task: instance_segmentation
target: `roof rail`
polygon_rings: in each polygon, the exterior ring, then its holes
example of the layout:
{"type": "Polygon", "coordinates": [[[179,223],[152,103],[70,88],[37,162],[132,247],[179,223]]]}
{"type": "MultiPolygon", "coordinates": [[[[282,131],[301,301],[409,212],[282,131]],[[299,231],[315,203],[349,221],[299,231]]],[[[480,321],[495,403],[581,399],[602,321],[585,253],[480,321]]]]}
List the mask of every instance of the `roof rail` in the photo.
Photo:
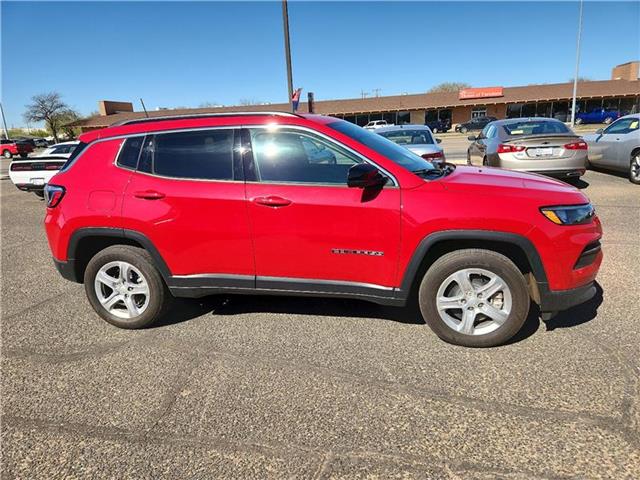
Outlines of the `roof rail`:
{"type": "Polygon", "coordinates": [[[242,115],[245,116],[284,116],[301,117],[301,115],[289,112],[280,112],[276,111],[264,112],[250,112],[242,111],[240,112],[208,113],[196,114],[187,114],[169,115],[125,120],[109,125],[112,126],[120,126],[157,121],[192,119],[212,117],[225,117],[242,115]]]}

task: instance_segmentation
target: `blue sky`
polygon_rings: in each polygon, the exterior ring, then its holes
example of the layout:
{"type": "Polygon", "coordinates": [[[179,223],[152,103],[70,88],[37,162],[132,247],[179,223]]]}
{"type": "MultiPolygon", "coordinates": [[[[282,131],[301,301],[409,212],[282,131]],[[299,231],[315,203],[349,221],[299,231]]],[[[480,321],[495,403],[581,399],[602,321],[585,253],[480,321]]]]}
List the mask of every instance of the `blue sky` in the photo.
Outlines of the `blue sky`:
{"type": "MultiPolygon", "coordinates": [[[[62,94],[65,101],[85,115],[97,109],[98,99],[134,101],[136,110],[140,109],[138,98],[143,97],[148,108],[185,106],[196,107],[205,102],[236,104],[242,99],[276,102],[286,101],[286,76],[284,64],[281,6],[279,2],[179,2],[73,2],[1,2],[2,51],[2,99],[9,125],[22,126],[24,106],[34,94],[55,90],[62,94]]],[[[443,81],[462,81],[479,86],[564,82],[573,76],[577,27],[578,2],[470,2],[353,2],[339,3],[293,2],[289,3],[294,81],[294,85],[315,92],[317,99],[360,97],[360,92],[379,88],[381,95],[422,92],[443,81]]],[[[584,7],[583,45],[580,76],[608,80],[613,65],[640,58],[640,2],[587,2],[584,7]]]]}

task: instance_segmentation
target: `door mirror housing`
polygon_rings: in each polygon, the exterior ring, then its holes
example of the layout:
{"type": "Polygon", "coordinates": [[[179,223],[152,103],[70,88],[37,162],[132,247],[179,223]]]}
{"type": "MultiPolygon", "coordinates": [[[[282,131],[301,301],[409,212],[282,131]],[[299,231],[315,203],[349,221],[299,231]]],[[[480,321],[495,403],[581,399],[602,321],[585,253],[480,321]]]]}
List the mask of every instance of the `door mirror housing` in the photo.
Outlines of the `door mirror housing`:
{"type": "Polygon", "coordinates": [[[603,128],[599,128],[595,133],[601,135],[602,135],[604,130],[603,128]]]}
{"type": "Polygon", "coordinates": [[[473,135],[467,136],[468,140],[472,142],[477,140],[477,137],[473,135]]]}
{"type": "Polygon", "coordinates": [[[348,187],[363,188],[381,187],[387,183],[388,178],[381,173],[377,167],[367,163],[361,163],[353,166],[349,169],[348,174],[347,183],[348,187]]]}

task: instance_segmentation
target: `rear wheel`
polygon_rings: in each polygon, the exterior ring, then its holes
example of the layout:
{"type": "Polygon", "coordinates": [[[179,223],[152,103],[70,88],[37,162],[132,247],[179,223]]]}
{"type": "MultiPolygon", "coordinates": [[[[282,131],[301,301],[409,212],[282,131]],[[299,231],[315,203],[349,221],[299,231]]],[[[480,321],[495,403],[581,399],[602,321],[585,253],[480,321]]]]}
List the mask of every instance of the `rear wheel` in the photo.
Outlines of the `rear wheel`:
{"type": "Polygon", "coordinates": [[[637,151],[632,154],[632,157],[630,162],[629,173],[629,179],[632,183],[636,184],[640,184],[640,151],[637,151]]]}
{"type": "Polygon", "coordinates": [[[172,298],[160,274],[154,265],[150,255],[143,249],[126,245],[115,245],[102,250],[91,259],[85,271],[84,280],[86,294],[94,310],[106,321],[121,328],[134,329],[148,326],[155,322],[166,312],[172,298]]]}
{"type": "Polygon", "coordinates": [[[419,306],[425,321],[438,336],[449,343],[471,347],[491,347],[505,343],[520,330],[526,319],[530,304],[528,292],[524,277],[513,262],[505,256],[492,251],[477,249],[465,249],[448,253],[435,262],[429,269],[422,280],[419,291],[419,306]]]}
{"type": "Polygon", "coordinates": [[[8,159],[12,158],[12,155],[10,151],[8,150],[4,150],[2,154],[4,158],[8,159]]]}

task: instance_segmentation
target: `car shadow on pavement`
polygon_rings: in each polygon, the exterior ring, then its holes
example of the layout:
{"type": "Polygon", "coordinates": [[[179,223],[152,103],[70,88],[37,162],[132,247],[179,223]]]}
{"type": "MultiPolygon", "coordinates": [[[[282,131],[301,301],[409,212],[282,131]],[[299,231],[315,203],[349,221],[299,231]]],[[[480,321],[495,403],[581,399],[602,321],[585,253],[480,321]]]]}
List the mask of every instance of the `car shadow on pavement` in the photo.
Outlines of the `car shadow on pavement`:
{"type": "Polygon", "coordinates": [[[586,189],[590,184],[584,180],[580,178],[573,178],[565,180],[565,182],[579,189],[586,189]]]}
{"type": "Polygon", "coordinates": [[[603,290],[599,283],[595,282],[596,294],[591,299],[584,303],[571,308],[565,311],[560,313],[551,319],[545,322],[547,331],[552,331],[558,328],[569,328],[586,323],[596,318],[598,307],[603,303],[603,290]]]}
{"type": "Polygon", "coordinates": [[[307,315],[323,317],[367,318],[389,320],[407,324],[425,324],[417,307],[390,307],[359,300],[311,297],[286,296],[218,295],[196,299],[175,299],[174,304],[165,317],[150,328],[154,328],[183,322],[204,315],[236,315],[254,313],[276,313],[294,315],[307,315]]]}
{"type": "MultiPolygon", "coordinates": [[[[193,299],[175,299],[173,306],[164,318],[149,328],[156,328],[181,323],[205,315],[222,315],[226,316],[256,313],[269,313],[326,317],[365,318],[387,320],[407,324],[424,325],[425,323],[416,304],[411,302],[412,306],[400,307],[383,306],[360,300],[308,297],[233,295],[219,295],[193,299]]],[[[603,300],[603,290],[596,281],[596,295],[587,302],[560,313],[551,319],[544,322],[547,332],[560,328],[569,328],[586,323],[594,319],[603,300]]],[[[519,332],[504,345],[521,342],[536,333],[540,326],[540,311],[533,301],[528,316],[519,332]]]]}

